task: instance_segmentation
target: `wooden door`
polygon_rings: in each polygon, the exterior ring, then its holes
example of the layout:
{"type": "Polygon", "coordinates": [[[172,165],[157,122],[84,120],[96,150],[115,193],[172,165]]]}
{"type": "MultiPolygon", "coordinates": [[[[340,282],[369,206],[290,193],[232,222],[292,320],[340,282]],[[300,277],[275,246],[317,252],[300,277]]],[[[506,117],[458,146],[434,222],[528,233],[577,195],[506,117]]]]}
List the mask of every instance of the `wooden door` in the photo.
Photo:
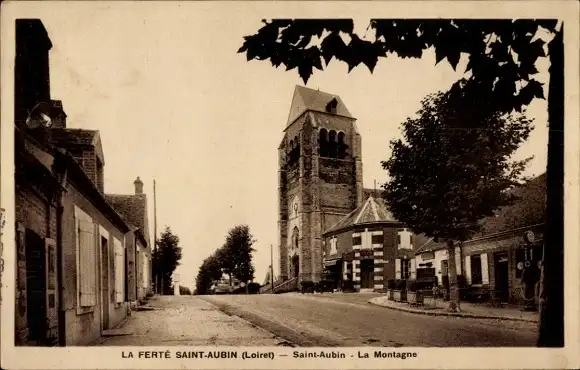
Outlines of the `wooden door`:
{"type": "Polygon", "coordinates": [[[45,241],[45,245],[46,283],[46,311],[47,321],[46,336],[48,343],[54,345],[58,344],[58,307],[57,303],[58,295],[57,268],[57,261],[56,244],[55,240],[46,237],[45,241]]]}
{"type": "Polygon", "coordinates": [[[27,306],[27,320],[29,331],[29,339],[31,344],[44,345],[47,330],[46,301],[47,303],[46,294],[46,272],[45,270],[46,264],[44,260],[45,255],[44,250],[45,248],[43,238],[30,229],[26,229],[25,244],[26,254],[27,306]]]}
{"type": "Polygon", "coordinates": [[[509,302],[509,274],[508,253],[495,253],[495,287],[496,293],[501,302],[509,302]]]}
{"type": "Polygon", "coordinates": [[[373,260],[369,259],[361,260],[360,264],[361,276],[361,288],[364,289],[374,288],[374,265],[373,260]]]}

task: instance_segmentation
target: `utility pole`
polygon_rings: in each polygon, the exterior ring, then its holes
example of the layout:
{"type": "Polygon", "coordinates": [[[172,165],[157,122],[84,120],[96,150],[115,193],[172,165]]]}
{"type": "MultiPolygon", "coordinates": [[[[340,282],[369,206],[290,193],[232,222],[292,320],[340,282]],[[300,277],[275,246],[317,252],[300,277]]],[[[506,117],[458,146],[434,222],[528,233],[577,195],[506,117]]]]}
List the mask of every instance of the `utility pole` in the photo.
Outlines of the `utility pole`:
{"type": "Polygon", "coordinates": [[[273,246],[271,243],[270,247],[271,251],[271,283],[272,293],[274,293],[274,278],[273,261],[273,246]]]}
{"type": "MultiPolygon", "coordinates": [[[[157,222],[156,201],[156,182],[154,178],[153,182],[153,186],[154,208],[154,255],[157,255],[157,222]]],[[[156,293],[159,293],[160,291],[159,287],[158,274],[153,275],[156,293]]],[[[157,268],[158,270],[158,265],[157,268]]]]}

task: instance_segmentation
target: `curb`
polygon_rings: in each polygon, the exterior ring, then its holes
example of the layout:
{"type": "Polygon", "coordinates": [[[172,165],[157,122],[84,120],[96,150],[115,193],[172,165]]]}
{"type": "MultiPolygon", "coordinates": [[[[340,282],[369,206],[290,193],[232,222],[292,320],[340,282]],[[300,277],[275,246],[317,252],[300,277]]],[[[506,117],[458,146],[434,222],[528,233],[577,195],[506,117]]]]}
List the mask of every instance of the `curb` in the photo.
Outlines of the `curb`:
{"type": "Polygon", "coordinates": [[[448,312],[437,312],[411,309],[387,305],[378,303],[372,299],[367,303],[377,306],[384,307],[390,309],[409,313],[426,315],[431,316],[446,316],[466,318],[483,319],[491,319],[507,321],[518,321],[523,322],[538,323],[538,320],[523,318],[501,316],[483,315],[462,313],[448,312]]]}

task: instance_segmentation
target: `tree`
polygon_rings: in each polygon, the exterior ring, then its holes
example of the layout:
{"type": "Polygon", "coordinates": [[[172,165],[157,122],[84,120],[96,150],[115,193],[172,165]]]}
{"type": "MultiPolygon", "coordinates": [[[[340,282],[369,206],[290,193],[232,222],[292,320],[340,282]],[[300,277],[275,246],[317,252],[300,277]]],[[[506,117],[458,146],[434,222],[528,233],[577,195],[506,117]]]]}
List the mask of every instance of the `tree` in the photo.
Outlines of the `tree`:
{"type": "Polygon", "coordinates": [[[163,294],[167,294],[170,290],[172,282],[171,276],[178,265],[182,257],[182,250],[179,244],[179,238],[177,235],[173,234],[169,226],[166,226],[165,230],[161,235],[157,242],[157,249],[153,254],[153,268],[154,276],[160,276],[162,281],[162,290],[163,294]]]}
{"type": "Polygon", "coordinates": [[[198,271],[196,282],[196,290],[197,294],[203,295],[208,293],[213,281],[218,280],[222,277],[222,272],[217,256],[216,257],[217,252],[212,255],[204,260],[198,271]]]}
{"type": "Polygon", "coordinates": [[[238,225],[229,230],[226,240],[223,246],[217,253],[217,258],[224,273],[228,274],[231,285],[232,277],[246,283],[254,278],[254,269],[252,263],[252,252],[255,250],[251,247],[255,241],[247,225],[238,225]]]}
{"type": "Polygon", "coordinates": [[[179,289],[180,295],[191,295],[191,291],[188,287],[180,286],[179,285],[179,289]]]}
{"type": "Polygon", "coordinates": [[[348,64],[349,71],[363,62],[372,73],[379,59],[394,54],[404,58],[420,58],[424,50],[435,47],[437,64],[445,58],[453,68],[457,67],[462,54],[467,56],[468,62],[465,74],[468,83],[454,83],[451,94],[460,89],[471,89],[488,99],[497,109],[505,111],[520,110],[535,98],[544,98],[542,85],[533,77],[537,72],[535,62],[544,55],[544,41],[536,37],[542,29],[554,36],[548,45],[550,64],[550,81],[548,101],[549,128],[547,178],[547,214],[542,271],[538,346],[560,347],[564,345],[563,250],[563,137],[564,87],[563,64],[563,25],[554,20],[520,19],[516,20],[436,19],[372,19],[368,28],[375,32],[372,42],[354,34],[353,20],[279,19],[268,21],[253,35],[247,36],[238,52],[246,54],[247,60],[270,60],[273,66],[285,65],[287,70],[296,68],[306,84],[314,68],[323,70],[322,59],[327,66],[333,58],[348,64]],[[320,43],[311,43],[315,36],[320,43]],[[341,35],[350,40],[346,44],[341,35]]]}
{"type": "Polygon", "coordinates": [[[518,184],[523,170],[531,158],[519,161],[509,161],[512,155],[522,142],[527,139],[531,130],[531,121],[521,114],[506,115],[493,110],[486,102],[472,96],[452,97],[449,92],[439,92],[424,99],[416,118],[409,118],[403,124],[404,140],[391,140],[392,156],[388,161],[382,162],[384,168],[389,172],[390,182],[385,185],[384,196],[395,218],[409,226],[417,233],[422,233],[438,242],[443,241],[447,243],[450,290],[449,311],[460,311],[455,258],[455,245],[469,239],[481,228],[480,219],[492,215],[497,208],[512,204],[514,197],[505,191],[518,184]]]}

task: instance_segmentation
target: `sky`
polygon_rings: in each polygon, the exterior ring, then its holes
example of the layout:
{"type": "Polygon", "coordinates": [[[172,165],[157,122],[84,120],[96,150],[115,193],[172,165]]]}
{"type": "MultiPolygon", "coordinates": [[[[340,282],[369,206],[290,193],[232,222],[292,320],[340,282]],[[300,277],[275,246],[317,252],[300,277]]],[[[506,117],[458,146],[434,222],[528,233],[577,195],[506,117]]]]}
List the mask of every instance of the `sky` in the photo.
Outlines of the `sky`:
{"type": "MultiPolygon", "coordinates": [[[[270,245],[274,246],[274,268],[277,269],[277,188],[278,146],[283,134],[295,85],[304,85],[296,70],[274,69],[269,62],[247,61],[245,55],[236,53],[246,35],[252,34],[261,26],[260,19],[273,16],[257,9],[255,4],[214,2],[165,3],[162,10],[151,1],[132,7],[127,3],[106,2],[87,6],[83,2],[49,11],[41,6],[25,15],[32,17],[39,13],[54,45],[50,53],[51,98],[62,100],[68,118],[67,127],[99,130],[105,157],[105,193],[134,193],[133,181],[139,175],[148,196],[150,229],[153,234],[153,179],[157,189],[157,230],[159,235],[167,225],[180,239],[183,257],[177,271],[182,285],[192,287],[201,262],[223,244],[228,230],[238,224],[247,224],[256,240],[254,258],[256,281],[263,282],[270,264],[270,245]]],[[[456,73],[446,62],[435,65],[434,51],[429,51],[419,60],[392,58],[381,60],[372,75],[363,64],[348,74],[346,65],[332,62],[324,72],[316,71],[306,86],[339,95],[355,118],[362,138],[363,178],[365,188],[386,181],[387,175],[379,163],[389,158],[389,141],[400,136],[400,123],[419,109],[422,98],[431,93],[447,89],[462,75],[466,62],[463,58],[456,73]]],[[[547,104],[537,99],[529,106],[527,116],[535,119],[535,127],[529,139],[516,154],[516,158],[534,156],[526,175],[538,175],[545,171],[547,136],[547,104]]],[[[541,73],[540,80],[547,83],[548,61],[542,60],[537,66],[541,73]]],[[[363,35],[369,19],[354,19],[357,30],[363,35]]]]}

